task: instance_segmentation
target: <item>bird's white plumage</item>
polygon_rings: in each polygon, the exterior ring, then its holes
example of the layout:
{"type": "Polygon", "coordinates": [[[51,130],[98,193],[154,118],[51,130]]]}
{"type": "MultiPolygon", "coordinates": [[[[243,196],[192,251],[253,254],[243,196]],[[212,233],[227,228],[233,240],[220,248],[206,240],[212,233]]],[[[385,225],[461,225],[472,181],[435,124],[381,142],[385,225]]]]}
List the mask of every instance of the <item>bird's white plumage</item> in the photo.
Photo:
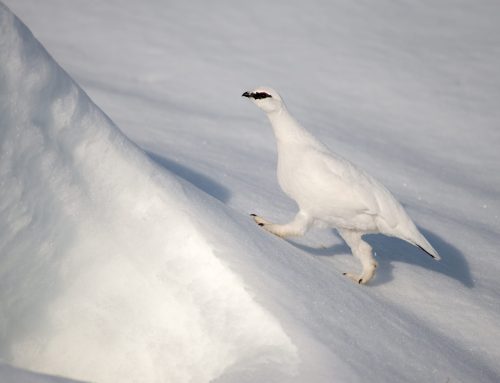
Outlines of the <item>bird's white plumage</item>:
{"type": "Polygon", "coordinates": [[[351,248],[353,254],[359,258],[363,265],[363,272],[360,276],[347,273],[350,277],[360,283],[365,283],[372,278],[377,265],[371,253],[371,247],[361,239],[362,235],[370,233],[380,233],[402,239],[420,248],[437,260],[440,256],[419,231],[402,206],[384,186],[368,174],[345,159],[333,153],[300,125],[288,112],[279,94],[273,89],[266,87],[260,87],[250,92],[245,92],[243,96],[250,98],[256,105],[265,111],[271,123],[276,138],[278,155],[277,175],[279,184],[285,193],[297,202],[300,211],[293,221],[284,225],[273,224],[255,215],[255,221],[269,231],[280,236],[302,235],[313,225],[336,228],[351,248]]]}

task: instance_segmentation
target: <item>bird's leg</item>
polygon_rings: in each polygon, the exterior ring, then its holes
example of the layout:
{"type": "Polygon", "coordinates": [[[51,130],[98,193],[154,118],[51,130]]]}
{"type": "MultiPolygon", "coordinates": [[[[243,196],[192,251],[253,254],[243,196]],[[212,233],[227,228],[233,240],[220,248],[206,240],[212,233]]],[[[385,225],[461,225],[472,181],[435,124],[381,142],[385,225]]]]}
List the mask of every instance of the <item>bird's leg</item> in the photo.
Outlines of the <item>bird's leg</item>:
{"type": "Polygon", "coordinates": [[[300,236],[304,235],[306,231],[311,227],[312,221],[310,217],[306,214],[299,211],[295,217],[292,221],[286,224],[276,224],[269,222],[262,218],[254,214],[251,215],[256,223],[268,231],[280,237],[300,236]]]}
{"type": "Polygon", "coordinates": [[[362,239],[362,233],[349,230],[339,230],[339,233],[351,249],[353,255],[360,260],[363,268],[362,273],[358,275],[351,273],[343,273],[355,282],[363,285],[373,278],[376,269],[378,265],[372,254],[372,247],[362,239]]]}

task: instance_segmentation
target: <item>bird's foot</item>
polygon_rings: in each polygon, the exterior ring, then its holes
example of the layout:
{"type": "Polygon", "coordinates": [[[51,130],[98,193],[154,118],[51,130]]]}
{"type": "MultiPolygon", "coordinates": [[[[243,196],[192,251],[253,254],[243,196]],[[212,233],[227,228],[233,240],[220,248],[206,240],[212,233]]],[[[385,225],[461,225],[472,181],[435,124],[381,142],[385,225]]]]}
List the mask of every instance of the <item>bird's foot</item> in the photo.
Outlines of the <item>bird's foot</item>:
{"type": "Polygon", "coordinates": [[[362,275],[357,275],[352,273],[346,272],[344,272],[343,275],[347,277],[357,284],[364,284],[369,281],[364,279],[362,275]]]}
{"type": "Polygon", "coordinates": [[[259,216],[255,214],[250,214],[250,215],[257,224],[258,225],[262,227],[269,232],[281,238],[283,237],[278,231],[274,229],[277,225],[275,225],[259,216]]]}
{"type": "Polygon", "coordinates": [[[365,284],[369,282],[373,277],[375,273],[375,271],[378,266],[377,262],[373,261],[367,269],[363,270],[363,274],[359,275],[347,272],[343,273],[343,275],[347,277],[353,281],[358,284],[365,284]]]}
{"type": "Polygon", "coordinates": [[[250,214],[250,215],[253,219],[258,225],[263,227],[264,226],[270,224],[270,223],[261,217],[255,214],[250,214]]]}

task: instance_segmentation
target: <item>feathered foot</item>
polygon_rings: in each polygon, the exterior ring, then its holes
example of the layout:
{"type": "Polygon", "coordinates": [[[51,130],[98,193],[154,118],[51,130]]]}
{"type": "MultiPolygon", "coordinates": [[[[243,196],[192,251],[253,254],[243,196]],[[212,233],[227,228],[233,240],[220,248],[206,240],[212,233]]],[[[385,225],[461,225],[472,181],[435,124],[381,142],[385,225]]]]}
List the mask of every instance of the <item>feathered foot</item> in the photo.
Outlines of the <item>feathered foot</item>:
{"type": "Polygon", "coordinates": [[[269,222],[261,217],[255,214],[250,214],[254,220],[257,224],[273,234],[277,236],[282,238],[294,236],[300,236],[304,234],[309,228],[312,222],[308,215],[299,211],[292,221],[286,224],[276,224],[269,222]]]}
{"type": "Polygon", "coordinates": [[[372,254],[372,249],[370,245],[362,239],[363,233],[349,230],[339,230],[340,235],[344,239],[351,250],[353,255],[360,260],[363,269],[361,275],[357,275],[352,273],[342,273],[346,276],[358,284],[366,284],[372,279],[378,266],[372,254]]]}
{"type": "Polygon", "coordinates": [[[373,277],[375,275],[375,271],[378,266],[377,262],[373,260],[370,264],[363,268],[363,271],[361,275],[359,275],[352,273],[348,272],[344,272],[343,274],[356,283],[361,284],[365,284],[369,282],[373,277]]]}

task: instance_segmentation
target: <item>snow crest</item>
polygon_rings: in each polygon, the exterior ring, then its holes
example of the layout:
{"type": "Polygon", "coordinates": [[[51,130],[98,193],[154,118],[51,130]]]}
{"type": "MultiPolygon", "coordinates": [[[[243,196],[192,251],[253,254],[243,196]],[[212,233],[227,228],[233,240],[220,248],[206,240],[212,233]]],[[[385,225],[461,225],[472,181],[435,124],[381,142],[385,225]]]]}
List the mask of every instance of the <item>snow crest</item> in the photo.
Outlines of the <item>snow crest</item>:
{"type": "Polygon", "coordinates": [[[101,382],[133,381],[156,382],[182,382],[209,381],[244,362],[246,369],[272,363],[284,371],[293,372],[297,360],[296,349],[276,319],[256,302],[240,279],[215,254],[212,247],[193,221],[195,216],[186,188],[176,177],[159,169],[126,137],[53,60],[31,33],[6,7],[0,4],[0,227],[0,358],[14,365],[42,372],[101,382]]]}

